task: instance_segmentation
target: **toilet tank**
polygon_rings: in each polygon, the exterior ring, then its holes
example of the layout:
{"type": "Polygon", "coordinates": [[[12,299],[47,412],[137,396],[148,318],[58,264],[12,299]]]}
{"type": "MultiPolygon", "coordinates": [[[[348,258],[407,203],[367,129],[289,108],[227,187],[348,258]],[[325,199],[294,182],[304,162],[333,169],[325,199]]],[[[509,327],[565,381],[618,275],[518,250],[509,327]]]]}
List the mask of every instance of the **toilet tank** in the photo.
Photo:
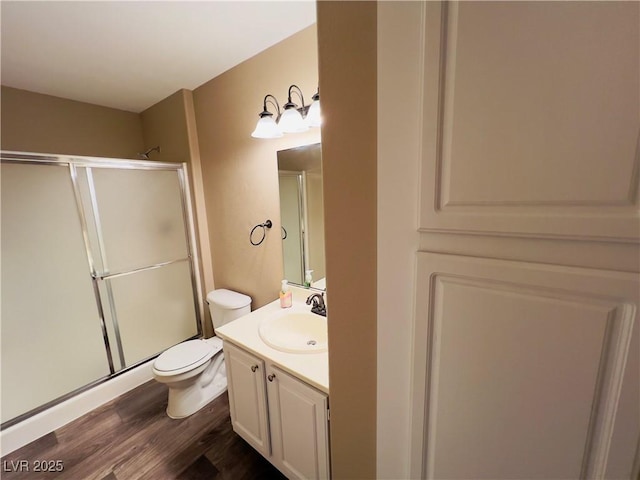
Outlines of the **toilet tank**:
{"type": "Polygon", "coordinates": [[[247,314],[251,312],[251,299],[249,296],[233,291],[225,289],[218,289],[208,293],[207,298],[211,315],[214,330],[219,327],[235,319],[247,314]]]}

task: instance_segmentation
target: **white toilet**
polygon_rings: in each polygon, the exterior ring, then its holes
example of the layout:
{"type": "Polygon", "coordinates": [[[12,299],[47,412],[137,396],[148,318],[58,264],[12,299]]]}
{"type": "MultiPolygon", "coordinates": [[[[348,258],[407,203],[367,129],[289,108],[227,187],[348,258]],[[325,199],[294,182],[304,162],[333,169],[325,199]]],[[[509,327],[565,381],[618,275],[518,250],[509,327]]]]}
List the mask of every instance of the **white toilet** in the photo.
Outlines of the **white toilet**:
{"type": "MultiPolygon", "coordinates": [[[[222,349],[222,340],[215,336],[208,339],[189,340],[170,348],[157,357],[153,365],[153,374],[156,381],[166,384],[169,388],[167,412],[168,416],[176,419],[186,417],[194,413],[224,392],[227,387],[226,373],[222,349]]],[[[245,295],[225,289],[218,289],[209,293],[207,297],[214,330],[223,325],[250,312],[251,298],[245,295]]]]}

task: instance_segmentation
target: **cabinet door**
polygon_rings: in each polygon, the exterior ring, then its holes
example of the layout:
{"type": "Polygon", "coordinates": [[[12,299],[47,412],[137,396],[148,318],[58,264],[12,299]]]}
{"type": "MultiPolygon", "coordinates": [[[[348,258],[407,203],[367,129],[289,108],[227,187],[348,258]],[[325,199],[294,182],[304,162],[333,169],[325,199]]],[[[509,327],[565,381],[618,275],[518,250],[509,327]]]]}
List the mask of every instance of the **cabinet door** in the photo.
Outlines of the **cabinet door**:
{"type": "Polygon", "coordinates": [[[278,368],[270,366],[267,372],[269,382],[267,386],[268,392],[273,461],[276,466],[291,479],[320,479],[329,478],[328,433],[328,417],[327,413],[328,403],[327,395],[309,386],[278,368]]]}
{"type": "Polygon", "coordinates": [[[424,434],[426,478],[445,479],[474,478],[497,479],[516,478],[629,479],[638,435],[639,414],[638,363],[638,310],[640,286],[637,275],[629,273],[427,253],[418,253],[419,288],[417,318],[420,338],[427,339],[426,380],[427,405],[424,434]],[[623,473],[607,474],[607,467],[623,473]],[[620,465],[628,467],[626,474],[620,465]]]}
{"type": "Polygon", "coordinates": [[[224,351],[228,381],[228,389],[231,419],[234,431],[240,435],[258,451],[266,457],[270,456],[270,447],[267,415],[264,361],[225,341],[224,351]]]}
{"type": "MultiPolygon", "coordinates": [[[[413,428],[412,478],[449,479],[472,478],[534,478],[637,479],[639,470],[640,406],[640,307],[638,266],[640,219],[638,128],[640,97],[639,2],[424,2],[419,51],[423,61],[415,78],[404,79],[403,85],[421,85],[410,97],[423,99],[421,127],[415,145],[422,146],[419,227],[415,318],[404,324],[414,340],[413,412],[404,418],[413,428]]],[[[400,351],[400,343],[379,359],[380,366],[400,351]]],[[[384,374],[377,391],[387,391],[384,374]]],[[[390,212],[403,209],[392,202],[390,212]]]]}

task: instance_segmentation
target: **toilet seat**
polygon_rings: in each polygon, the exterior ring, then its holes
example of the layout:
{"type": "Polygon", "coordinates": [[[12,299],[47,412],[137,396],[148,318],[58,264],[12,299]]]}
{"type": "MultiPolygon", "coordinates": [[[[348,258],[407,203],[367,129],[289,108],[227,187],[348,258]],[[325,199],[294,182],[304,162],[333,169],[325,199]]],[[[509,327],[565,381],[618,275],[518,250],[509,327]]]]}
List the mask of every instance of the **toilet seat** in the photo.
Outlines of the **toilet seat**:
{"type": "Polygon", "coordinates": [[[196,369],[210,360],[210,359],[222,349],[203,340],[197,339],[184,342],[174,346],[165,351],[154,361],[153,368],[155,374],[159,376],[174,376],[196,369]]]}

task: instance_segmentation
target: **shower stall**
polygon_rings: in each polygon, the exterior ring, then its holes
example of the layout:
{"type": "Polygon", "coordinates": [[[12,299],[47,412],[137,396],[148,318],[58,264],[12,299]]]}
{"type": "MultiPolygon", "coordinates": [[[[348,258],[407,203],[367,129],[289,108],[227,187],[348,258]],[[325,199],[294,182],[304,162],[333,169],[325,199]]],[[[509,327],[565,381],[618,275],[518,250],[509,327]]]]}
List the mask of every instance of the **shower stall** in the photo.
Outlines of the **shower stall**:
{"type": "Polygon", "coordinates": [[[201,301],[193,219],[185,164],[2,152],[1,161],[1,379],[2,429],[145,362],[171,346],[201,334],[200,311],[201,301]]]}

